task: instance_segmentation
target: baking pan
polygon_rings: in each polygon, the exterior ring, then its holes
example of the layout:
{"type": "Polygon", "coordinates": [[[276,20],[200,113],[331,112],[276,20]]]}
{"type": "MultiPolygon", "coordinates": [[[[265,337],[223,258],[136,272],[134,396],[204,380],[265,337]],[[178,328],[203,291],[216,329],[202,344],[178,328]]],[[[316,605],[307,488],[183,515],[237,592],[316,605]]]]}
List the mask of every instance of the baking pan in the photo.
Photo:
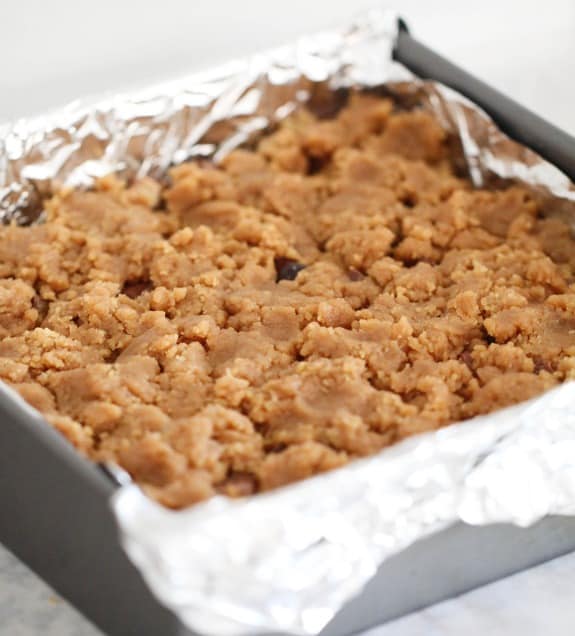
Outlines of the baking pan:
{"type": "Polygon", "coordinates": [[[486,111],[502,131],[517,141],[533,150],[563,171],[571,180],[575,182],[575,138],[546,121],[511,99],[464,71],[412,37],[404,21],[399,20],[400,27],[393,54],[395,59],[411,70],[416,75],[424,79],[431,79],[449,86],[467,97],[486,111]]]}
{"type": "MultiPolygon", "coordinates": [[[[109,499],[117,486],[112,475],[83,458],[32,409],[0,385],[0,541],[110,636],[190,636],[190,632],[169,612],[158,603],[122,550],[109,499]]],[[[360,596],[350,601],[321,633],[325,636],[344,636],[392,619],[575,549],[575,517],[548,517],[525,530],[508,524],[474,527],[458,523],[415,544],[384,562],[360,596]]],[[[394,57],[421,76],[436,79],[462,92],[489,112],[505,132],[546,157],[574,179],[575,175],[575,140],[422,46],[404,28],[398,38],[394,57]]]]}

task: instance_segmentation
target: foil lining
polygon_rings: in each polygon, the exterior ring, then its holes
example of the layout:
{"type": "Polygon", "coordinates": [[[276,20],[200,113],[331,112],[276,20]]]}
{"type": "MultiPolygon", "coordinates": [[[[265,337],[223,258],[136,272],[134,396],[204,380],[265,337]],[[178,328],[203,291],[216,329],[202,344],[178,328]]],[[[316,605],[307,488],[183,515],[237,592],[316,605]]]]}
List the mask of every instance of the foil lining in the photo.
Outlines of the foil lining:
{"type": "MultiPolygon", "coordinates": [[[[217,497],[187,510],[175,512],[159,507],[117,470],[122,485],[111,500],[126,551],[160,601],[172,610],[193,630],[218,636],[276,632],[317,634],[349,599],[359,593],[384,559],[412,543],[459,520],[474,524],[506,522],[527,526],[548,514],[575,514],[575,383],[567,383],[528,403],[407,440],[373,457],[279,490],[239,501],[217,497]]],[[[480,109],[447,87],[419,80],[391,59],[397,23],[394,15],[373,10],[342,31],[316,34],[289,46],[146,90],[91,103],[73,105],[50,115],[0,127],[0,222],[31,223],[42,217],[42,198],[62,186],[89,187],[97,177],[114,172],[131,179],[146,174],[162,176],[169,165],[197,156],[219,158],[234,147],[246,143],[305,103],[333,107],[344,89],[370,89],[392,94],[403,107],[418,106],[432,110],[457,141],[474,184],[488,187],[493,181],[513,179],[532,189],[557,212],[575,220],[575,188],[560,171],[502,134],[480,109]]]]}
{"type": "Polygon", "coordinates": [[[229,635],[263,633],[317,634],[334,616],[336,612],[368,582],[384,559],[413,543],[460,520],[473,524],[509,522],[526,527],[548,514],[575,514],[575,383],[570,382],[530,402],[408,440],[373,457],[353,463],[341,469],[248,500],[229,500],[219,496],[185,511],[169,511],[149,499],[133,484],[123,486],[114,496],[112,504],[121,527],[125,549],[158,598],[192,628],[202,633],[229,635]]]}

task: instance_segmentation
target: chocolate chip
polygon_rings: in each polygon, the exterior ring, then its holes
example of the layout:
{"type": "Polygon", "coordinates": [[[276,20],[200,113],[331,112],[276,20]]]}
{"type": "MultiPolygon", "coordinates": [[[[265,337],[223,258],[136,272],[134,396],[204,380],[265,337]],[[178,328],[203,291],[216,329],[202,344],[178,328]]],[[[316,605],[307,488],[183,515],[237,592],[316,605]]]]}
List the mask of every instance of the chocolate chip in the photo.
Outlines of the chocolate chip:
{"type": "Polygon", "coordinates": [[[283,280],[295,280],[298,274],[306,266],[296,261],[288,258],[280,257],[274,260],[275,267],[277,275],[276,278],[276,282],[283,280]]]}
{"type": "Polygon", "coordinates": [[[542,371],[546,371],[552,373],[553,371],[553,367],[550,361],[546,361],[536,355],[534,358],[533,356],[534,368],[534,373],[538,374],[542,371]]]}
{"type": "Polygon", "coordinates": [[[109,363],[111,364],[115,362],[121,354],[122,353],[122,349],[113,349],[105,358],[105,362],[109,363]]]}
{"type": "Polygon", "coordinates": [[[32,300],[32,306],[38,311],[40,323],[47,315],[49,309],[49,305],[48,301],[44,299],[40,296],[37,293],[32,300]]]}
{"type": "Polygon", "coordinates": [[[404,205],[406,207],[411,209],[415,207],[418,203],[417,196],[415,193],[408,192],[400,199],[404,205]]]}
{"type": "Polygon", "coordinates": [[[412,390],[408,392],[403,396],[404,401],[415,406],[419,408],[423,408],[428,400],[427,396],[422,392],[416,390],[412,390]]]}
{"type": "Polygon", "coordinates": [[[286,443],[279,442],[278,443],[274,443],[266,445],[264,450],[268,453],[280,453],[284,451],[287,447],[286,443]]]}
{"type": "Polygon", "coordinates": [[[483,337],[487,344],[492,344],[496,343],[496,339],[488,333],[484,325],[481,329],[483,337]]]}
{"type": "Polygon", "coordinates": [[[469,350],[464,350],[460,355],[460,360],[472,371],[474,370],[473,363],[473,361],[471,353],[469,350]]]}
{"type": "Polygon", "coordinates": [[[329,159],[322,157],[312,156],[308,158],[308,166],[307,175],[314,175],[319,173],[325,168],[328,163],[329,159]]]}
{"type": "Polygon", "coordinates": [[[361,272],[355,269],[349,269],[347,273],[348,277],[351,281],[356,282],[363,280],[365,277],[361,272]]]}
{"type": "Polygon", "coordinates": [[[252,495],[257,489],[257,482],[255,477],[250,473],[238,471],[231,471],[225,481],[219,485],[217,489],[220,493],[233,497],[240,497],[252,495]]]}
{"type": "Polygon", "coordinates": [[[143,293],[143,292],[151,290],[153,286],[152,282],[148,280],[133,280],[131,281],[126,281],[122,288],[121,293],[127,296],[132,299],[134,299],[143,293]]]}

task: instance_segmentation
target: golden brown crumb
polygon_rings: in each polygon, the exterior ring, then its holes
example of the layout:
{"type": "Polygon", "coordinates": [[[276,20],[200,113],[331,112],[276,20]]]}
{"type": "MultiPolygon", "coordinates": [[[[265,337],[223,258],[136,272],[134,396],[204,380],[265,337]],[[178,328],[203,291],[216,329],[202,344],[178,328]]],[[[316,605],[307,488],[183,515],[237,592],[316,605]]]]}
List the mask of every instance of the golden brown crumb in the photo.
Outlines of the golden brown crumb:
{"type": "Polygon", "coordinates": [[[49,201],[44,225],[0,228],[0,377],[13,386],[82,452],[93,459],[118,461],[156,500],[177,509],[217,494],[246,496],[343,465],[353,458],[369,455],[402,438],[525,400],[575,375],[575,252],[568,227],[558,219],[540,217],[537,201],[519,186],[491,192],[475,190],[451,170],[446,135],[433,117],[421,111],[394,113],[390,101],[356,95],[335,119],[319,121],[308,113],[299,113],[261,141],[257,150],[235,150],[218,166],[190,163],[173,168],[169,188],[147,178],[129,186],[110,176],[93,191],[61,193],[49,201]]]}

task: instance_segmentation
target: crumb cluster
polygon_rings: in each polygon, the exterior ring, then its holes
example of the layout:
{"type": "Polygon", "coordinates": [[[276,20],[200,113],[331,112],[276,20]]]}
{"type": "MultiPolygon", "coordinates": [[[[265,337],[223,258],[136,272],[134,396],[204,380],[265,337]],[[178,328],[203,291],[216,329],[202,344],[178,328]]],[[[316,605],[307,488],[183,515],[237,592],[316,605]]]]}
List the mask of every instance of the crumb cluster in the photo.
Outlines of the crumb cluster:
{"type": "Polygon", "coordinates": [[[219,166],[194,162],[173,168],[168,186],[147,178],[128,186],[113,177],[100,181],[94,191],[61,193],[48,201],[46,222],[32,227],[0,227],[0,375],[83,453],[95,461],[112,460],[122,465],[149,494],[167,506],[181,508],[219,493],[237,497],[278,487],[376,452],[400,439],[525,400],[575,375],[575,250],[569,227],[560,219],[542,217],[536,200],[522,188],[480,191],[454,173],[445,131],[423,111],[395,112],[390,100],[356,95],[335,119],[319,120],[305,111],[290,118],[252,150],[235,150],[219,166]]]}

